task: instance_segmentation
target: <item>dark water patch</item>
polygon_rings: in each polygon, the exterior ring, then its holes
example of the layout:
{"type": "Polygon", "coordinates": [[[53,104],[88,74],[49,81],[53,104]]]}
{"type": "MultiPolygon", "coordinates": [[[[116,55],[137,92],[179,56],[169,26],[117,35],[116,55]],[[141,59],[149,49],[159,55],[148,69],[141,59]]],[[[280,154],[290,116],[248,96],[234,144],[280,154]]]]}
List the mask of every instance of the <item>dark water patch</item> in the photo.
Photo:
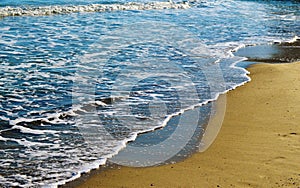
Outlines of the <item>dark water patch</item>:
{"type": "Polygon", "coordinates": [[[25,147],[21,145],[20,146],[17,142],[13,141],[0,141],[0,149],[2,150],[17,149],[24,149],[25,147]]]}
{"type": "Polygon", "coordinates": [[[291,42],[275,43],[272,45],[266,45],[250,46],[243,48],[240,49],[236,52],[234,52],[234,55],[243,57],[247,57],[247,61],[255,62],[276,63],[288,63],[295,62],[300,60],[300,40],[296,39],[295,41],[291,42]]]}

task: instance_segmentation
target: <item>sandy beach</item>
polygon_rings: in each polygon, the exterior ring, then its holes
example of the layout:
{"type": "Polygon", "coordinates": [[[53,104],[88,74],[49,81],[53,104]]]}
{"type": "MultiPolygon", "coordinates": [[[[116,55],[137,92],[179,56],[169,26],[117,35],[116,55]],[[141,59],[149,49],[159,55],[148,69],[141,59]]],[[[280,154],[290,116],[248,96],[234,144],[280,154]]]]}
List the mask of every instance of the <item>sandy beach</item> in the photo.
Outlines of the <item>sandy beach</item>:
{"type": "Polygon", "coordinates": [[[256,64],[248,68],[252,81],[232,91],[227,94],[227,107],[224,122],[218,137],[208,150],[202,153],[197,153],[186,160],[175,164],[156,167],[140,168],[119,167],[97,172],[79,185],[78,188],[113,187],[300,187],[300,115],[300,78],[299,74],[300,68],[300,62],[296,63],[284,64],[256,64]]]}

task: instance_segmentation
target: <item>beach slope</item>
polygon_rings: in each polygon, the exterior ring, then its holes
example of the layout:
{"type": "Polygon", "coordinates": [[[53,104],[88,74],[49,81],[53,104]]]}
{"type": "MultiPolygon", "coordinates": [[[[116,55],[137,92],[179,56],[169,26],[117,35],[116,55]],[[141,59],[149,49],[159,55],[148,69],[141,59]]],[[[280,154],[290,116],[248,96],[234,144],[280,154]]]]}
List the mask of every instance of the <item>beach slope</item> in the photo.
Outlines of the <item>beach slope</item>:
{"type": "Polygon", "coordinates": [[[77,187],[131,187],[232,187],[300,187],[300,68],[300,63],[291,63],[289,64],[260,64],[254,65],[248,68],[252,81],[232,91],[227,94],[227,106],[225,118],[220,132],[216,140],[208,150],[202,153],[197,153],[186,160],[175,164],[156,167],[142,168],[135,168],[123,167],[106,170],[92,176],[85,182],[77,187]]]}

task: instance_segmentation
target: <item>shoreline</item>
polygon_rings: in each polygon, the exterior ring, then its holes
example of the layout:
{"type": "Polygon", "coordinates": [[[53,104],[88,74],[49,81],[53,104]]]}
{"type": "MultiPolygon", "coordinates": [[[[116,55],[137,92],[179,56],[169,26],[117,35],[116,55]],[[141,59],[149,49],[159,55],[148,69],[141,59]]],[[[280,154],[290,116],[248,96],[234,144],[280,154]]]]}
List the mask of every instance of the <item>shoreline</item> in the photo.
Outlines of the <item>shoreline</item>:
{"type": "Polygon", "coordinates": [[[139,168],[124,167],[116,166],[111,169],[106,169],[94,170],[73,183],[69,183],[62,187],[147,187],[151,186],[164,187],[194,187],[203,186],[214,187],[218,186],[231,187],[239,187],[243,186],[250,187],[282,186],[287,185],[296,187],[300,185],[300,174],[297,170],[298,163],[297,156],[300,156],[300,126],[296,126],[300,119],[295,115],[300,114],[300,92],[300,81],[297,70],[300,70],[300,62],[296,63],[282,64],[260,64],[252,65],[248,68],[252,81],[227,93],[227,106],[224,123],[216,140],[208,150],[202,153],[196,153],[182,162],[155,167],[139,168]],[[187,174],[189,174],[188,183],[185,179],[187,174]]]}

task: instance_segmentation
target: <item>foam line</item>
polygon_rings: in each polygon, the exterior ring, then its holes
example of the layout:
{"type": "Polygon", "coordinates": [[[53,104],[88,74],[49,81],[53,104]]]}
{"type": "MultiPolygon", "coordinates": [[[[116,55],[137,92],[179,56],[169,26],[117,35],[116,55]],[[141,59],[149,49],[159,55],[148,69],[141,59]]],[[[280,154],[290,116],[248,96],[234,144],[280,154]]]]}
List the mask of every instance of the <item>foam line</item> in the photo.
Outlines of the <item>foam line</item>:
{"type": "Polygon", "coordinates": [[[186,2],[175,3],[171,2],[162,2],[140,3],[136,3],[130,2],[132,3],[118,4],[101,4],[79,5],[67,5],[61,6],[63,5],[52,6],[30,7],[23,8],[21,7],[8,7],[0,8],[0,17],[17,16],[42,16],[58,14],[64,14],[84,12],[109,12],[113,11],[136,10],[151,10],[174,9],[187,9],[191,6],[186,2]]]}

